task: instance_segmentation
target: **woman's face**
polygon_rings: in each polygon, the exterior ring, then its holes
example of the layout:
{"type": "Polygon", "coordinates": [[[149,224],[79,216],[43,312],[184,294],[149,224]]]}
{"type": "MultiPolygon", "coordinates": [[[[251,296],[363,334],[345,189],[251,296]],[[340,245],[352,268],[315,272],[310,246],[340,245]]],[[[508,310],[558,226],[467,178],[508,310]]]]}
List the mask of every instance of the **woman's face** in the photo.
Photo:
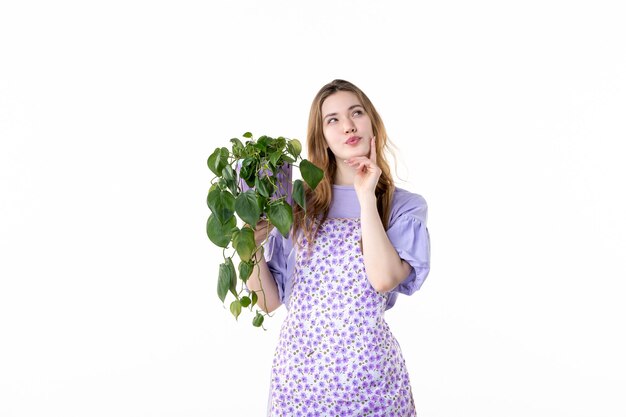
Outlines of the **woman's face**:
{"type": "Polygon", "coordinates": [[[355,93],[344,91],[339,91],[327,97],[322,106],[322,120],[324,137],[329,148],[338,160],[344,160],[356,156],[369,156],[370,144],[373,133],[371,121],[355,93]]]}

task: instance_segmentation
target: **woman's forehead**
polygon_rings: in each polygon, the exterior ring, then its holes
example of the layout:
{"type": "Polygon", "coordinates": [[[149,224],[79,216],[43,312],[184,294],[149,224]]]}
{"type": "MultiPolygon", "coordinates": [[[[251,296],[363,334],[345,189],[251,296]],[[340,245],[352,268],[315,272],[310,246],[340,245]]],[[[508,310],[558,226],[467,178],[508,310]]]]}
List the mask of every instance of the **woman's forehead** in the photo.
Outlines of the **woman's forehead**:
{"type": "Polygon", "coordinates": [[[326,114],[348,109],[356,105],[362,105],[362,104],[355,93],[348,91],[339,91],[332,94],[326,98],[322,104],[322,113],[326,114]]]}

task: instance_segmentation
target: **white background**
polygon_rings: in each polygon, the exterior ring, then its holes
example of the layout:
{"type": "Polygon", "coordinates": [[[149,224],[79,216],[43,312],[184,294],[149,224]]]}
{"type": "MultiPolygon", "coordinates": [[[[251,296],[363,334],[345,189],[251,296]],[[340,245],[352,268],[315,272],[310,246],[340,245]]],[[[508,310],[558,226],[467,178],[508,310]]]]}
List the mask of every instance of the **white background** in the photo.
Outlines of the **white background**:
{"type": "Polygon", "coordinates": [[[221,252],[205,237],[206,193],[212,175],[205,163],[213,149],[246,132],[304,139],[310,103],[319,87],[337,77],[350,80],[366,92],[380,112],[399,151],[399,186],[423,195],[428,202],[432,253],[432,272],[420,291],[411,297],[401,297],[386,317],[405,354],[419,416],[625,416],[626,371],[624,329],[626,202],[624,193],[626,121],[626,26],[617,1],[446,1],[428,2],[312,1],[155,2],[129,0],[101,2],[0,2],[0,416],[264,416],[271,362],[285,308],[267,322],[267,331],[252,328],[250,311],[235,322],[216,296],[216,278],[221,252]]]}

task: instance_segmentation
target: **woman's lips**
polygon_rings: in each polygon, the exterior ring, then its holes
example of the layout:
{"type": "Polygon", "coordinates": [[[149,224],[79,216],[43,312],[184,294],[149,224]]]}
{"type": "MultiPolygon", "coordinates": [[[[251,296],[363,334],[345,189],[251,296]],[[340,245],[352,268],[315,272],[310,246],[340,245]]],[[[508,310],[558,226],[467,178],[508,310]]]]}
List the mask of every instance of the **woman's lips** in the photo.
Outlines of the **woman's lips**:
{"type": "Polygon", "coordinates": [[[351,145],[353,145],[359,142],[361,138],[359,137],[350,137],[346,142],[346,144],[351,145]]]}

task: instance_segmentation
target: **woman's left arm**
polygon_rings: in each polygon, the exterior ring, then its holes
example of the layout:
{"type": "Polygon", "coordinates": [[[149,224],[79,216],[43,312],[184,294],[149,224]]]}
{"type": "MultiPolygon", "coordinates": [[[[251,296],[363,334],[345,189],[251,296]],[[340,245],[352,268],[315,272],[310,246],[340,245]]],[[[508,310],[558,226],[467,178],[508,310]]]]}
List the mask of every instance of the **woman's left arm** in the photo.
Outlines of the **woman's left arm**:
{"type": "Polygon", "coordinates": [[[400,258],[397,252],[388,237],[384,228],[377,209],[375,195],[360,202],[361,208],[361,223],[363,254],[366,272],[368,278],[373,288],[379,292],[387,292],[392,290],[408,277],[411,271],[411,266],[400,258]]]}
{"type": "Polygon", "coordinates": [[[356,169],[354,184],[361,210],[361,229],[363,254],[366,272],[368,278],[373,288],[379,292],[387,292],[393,290],[405,279],[409,276],[412,267],[406,262],[401,259],[388,237],[381,220],[377,208],[375,192],[376,185],[381,174],[381,170],[376,163],[375,138],[371,138],[370,157],[356,157],[346,161],[351,166],[356,169]]]}

